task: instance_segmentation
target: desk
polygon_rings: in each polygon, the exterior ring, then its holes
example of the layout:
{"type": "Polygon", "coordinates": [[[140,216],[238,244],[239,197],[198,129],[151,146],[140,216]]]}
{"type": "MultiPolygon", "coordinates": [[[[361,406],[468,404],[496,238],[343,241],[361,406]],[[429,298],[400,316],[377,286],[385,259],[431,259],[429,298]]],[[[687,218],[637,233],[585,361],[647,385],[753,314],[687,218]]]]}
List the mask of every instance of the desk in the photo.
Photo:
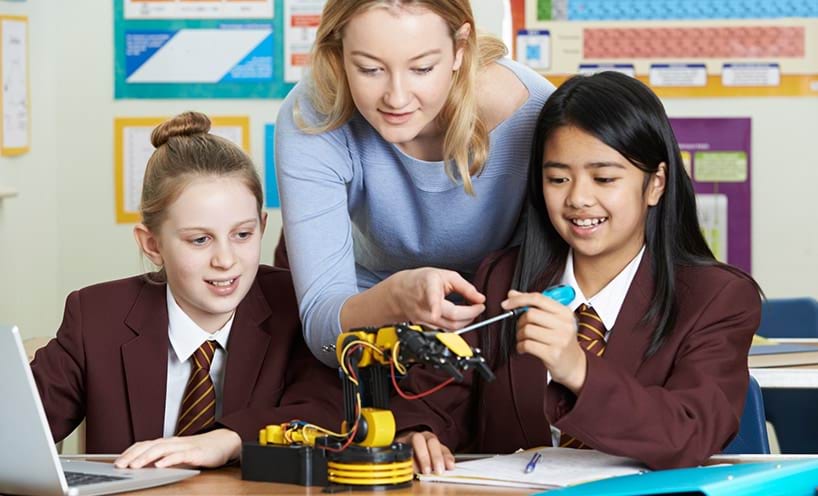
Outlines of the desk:
{"type": "MultiPolygon", "coordinates": [[[[818,388],[818,364],[811,364],[809,365],[804,365],[781,367],[757,368],[751,368],[750,373],[758,382],[763,389],[813,389],[818,388]]],[[[814,345],[818,346],[818,340],[811,338],[777,338],[773,340],[782,343],[809,345],[814,345]]]]}
{"type": "MultiPolygon", "coordinates": [[[[127,494],[150,496],[190,494],[203,495],[241,495],[245,496],[278,495],[322,495],[322,487],[306,487],[295,485],[247,481],[241,480],[240,469],[236,467],[229,467],[215,470],[207,470],[198,475],[184,481],[151,489],[129,493],[127,494]]],[[[415,481],[411,488],[376,493],[383,496],[426,495],[430,496],[469,495],[486,495],[497,494],[511,496],[532,494],[539,491],[457,484],[422,483],[415,481]]],[[[355,493],[338,493],[363,495],[372,494],[368,492],[357,492],[355,493]]]]}
{"type": "Polygon", "coordinates": [[[813,389],[818,388],[818,365],[806,365],[802,366],[797,366],[770,368],[751,368],[750,373],[757,381],[763,389],[813,389]]]}

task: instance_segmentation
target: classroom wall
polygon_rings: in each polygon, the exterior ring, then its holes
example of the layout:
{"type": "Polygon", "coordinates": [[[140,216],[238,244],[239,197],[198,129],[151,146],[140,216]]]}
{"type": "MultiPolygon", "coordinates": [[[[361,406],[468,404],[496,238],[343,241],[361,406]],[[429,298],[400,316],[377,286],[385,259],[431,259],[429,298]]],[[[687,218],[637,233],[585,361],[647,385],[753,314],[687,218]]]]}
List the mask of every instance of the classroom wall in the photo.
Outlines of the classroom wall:
{"type": "Polygon", "coordinates": [[[56,300],[61,290],[59,283],[60,271],[57,260],[59,250],[57,184],[56,115],[58,111],[57,100],[57,60],[54,54],[54,31],[58,20],[52,7],[43,2],[28,2],[22,3],[0,2],[0,13],[10,15],[25,15],[29,17],[29,46],[31,113],[31,152],[17,157],[0,157],[0,188],[11,188],[18,191],[17,197],[0,200],[0,323],[11,323],[19,325],[24,335],[51,334],[61,313],[57,309],[56,300]]]}
{"type": "MultiPolygon", "coordinates": [[[[256,164],[263,164],[263,124],[274,121],[280,102],[267,100],[113,100],[113,2],[59,2],[54,7],[61,12],[60,39],[67,40],[70,46],[63,48],[56,70],[62,77],[56,94],[62,104],[56,116],[59,133],[57,140],[60,156],[57,172],[58,184],[57,199],[62,219],[57,228],[60,242],[58,255],[59,277],[58,291],[62,300],[69,291],[97,282],[141,273],[146,267],[139,256],[132,235],[132,225],[116,224],[114,210],[113,119],[122,116],[171,116],[187,110],[199,110],[211,115],[249,115],[252,123],[251,154],[256,164]]],[[[278,210],[270,212],[262,262],[272,263],[273,252],[281,224],[278,210]]]]}
{"type": "MultiPolygon", "coordinates": [[[[52,335],[60,321],[64,301],[68,291],[97,282],[131,275],[144,270],[131,235],[132,225],[116,225],[114,216],[113,119],[118,116],[169,116],[191,108],[215,115],[250,115],[252,126],[251,141],[252,155],[257,164],[263,164],[263,124],[274,121],[280,102],[265,100],[113,100],[113,2],[49,2],[47,9],[41,2],[29,1],[22,3],[0,2],[0,12],[9,13],[23,12],[31,17],[32,151],[19,158],[0,158],[0,185],[16,187],[21,195],[0,203],[0,274],[4,283],[0,288],[0,321],[20,324],[25,336],[52,335]]],[[[811,221],[812,179],[818,179],[811,139],[818,129],[818,98],[766,98],[762,99],[678,99],[665,102],[671,116],[753,117],[753,272],[770,297],[808,295],[818,298],[818,284],[807,274],[818,274],[818,231],[811,221]]],[[[476,0],[477,21],[498,32],[496,0],[476,0]]],[[[279,212],[271,210],[262,261],[270,263],[280,227],[279,212]]]]}

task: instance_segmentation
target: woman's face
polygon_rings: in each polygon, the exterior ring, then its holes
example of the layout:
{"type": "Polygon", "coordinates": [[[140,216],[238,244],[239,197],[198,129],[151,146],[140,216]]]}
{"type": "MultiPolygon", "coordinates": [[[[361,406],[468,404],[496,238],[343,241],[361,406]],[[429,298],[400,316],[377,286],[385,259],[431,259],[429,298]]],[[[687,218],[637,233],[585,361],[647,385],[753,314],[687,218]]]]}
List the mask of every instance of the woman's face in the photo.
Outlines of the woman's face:
{"type": "MultiPolygon", "coordinates": [[[[447,25],[439,15],[422,8],[400,8],[376,7],[355,15],[343,29],[343,53],[344,67],[354,103],[361,114],[388,142],[411,148],[414,141],[436,136],[440,133],[435,124],[435,120],[445,103],[449,93],[454,73],[462,64],[463,48],[455,50],[455,42],[447,25]]],[[[467,24],[458,31],[458,36],[468,35],[469,29],[467,24]]]]}

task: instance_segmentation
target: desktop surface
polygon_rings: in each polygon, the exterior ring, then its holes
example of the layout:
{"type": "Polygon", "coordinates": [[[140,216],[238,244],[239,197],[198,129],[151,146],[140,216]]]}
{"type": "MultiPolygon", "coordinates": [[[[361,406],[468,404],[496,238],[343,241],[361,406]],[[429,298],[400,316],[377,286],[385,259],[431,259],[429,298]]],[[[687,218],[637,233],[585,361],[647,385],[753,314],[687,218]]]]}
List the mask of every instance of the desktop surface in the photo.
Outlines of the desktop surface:
{"type": "MultiPolygon", "coordinates": [[[[279,495],[316,495],[325,494],[322,487],[317,486],[307,487],[296,485],[249,481],[242,480],[239,467],[229,467],[213,470],[204,470],[198,475],[186,480],[169,485],[126,494],[131,495],[157,496],[164,495],[194,494],[199,495],[230,495],[257,496],[274,494],[279,495]]],[[[416,481],[408,488],[390,491],[383,491],[376,493],[385,496],[427,495],[431,496],[454,495],[486,495],[495,494],[511,496],[532,494],[537,491],[496,487],[458,484],[423,483],[416,481]]],[[[369,494],[361,491],[351,494],[369,494]]]]}

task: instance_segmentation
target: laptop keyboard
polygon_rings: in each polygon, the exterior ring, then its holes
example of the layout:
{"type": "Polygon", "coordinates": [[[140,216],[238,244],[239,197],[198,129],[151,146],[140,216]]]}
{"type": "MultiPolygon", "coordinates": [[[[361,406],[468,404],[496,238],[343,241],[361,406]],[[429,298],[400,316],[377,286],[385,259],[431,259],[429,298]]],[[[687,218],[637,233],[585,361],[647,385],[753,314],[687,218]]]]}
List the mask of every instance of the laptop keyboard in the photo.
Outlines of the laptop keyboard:
{"type": "Polygon", "coordinates": [[[73,487],[106,482],[128,479],[129,477],[112,476],[104,475],[75,472],[66,471],[64,472],[68,485],[73,487]]]}

